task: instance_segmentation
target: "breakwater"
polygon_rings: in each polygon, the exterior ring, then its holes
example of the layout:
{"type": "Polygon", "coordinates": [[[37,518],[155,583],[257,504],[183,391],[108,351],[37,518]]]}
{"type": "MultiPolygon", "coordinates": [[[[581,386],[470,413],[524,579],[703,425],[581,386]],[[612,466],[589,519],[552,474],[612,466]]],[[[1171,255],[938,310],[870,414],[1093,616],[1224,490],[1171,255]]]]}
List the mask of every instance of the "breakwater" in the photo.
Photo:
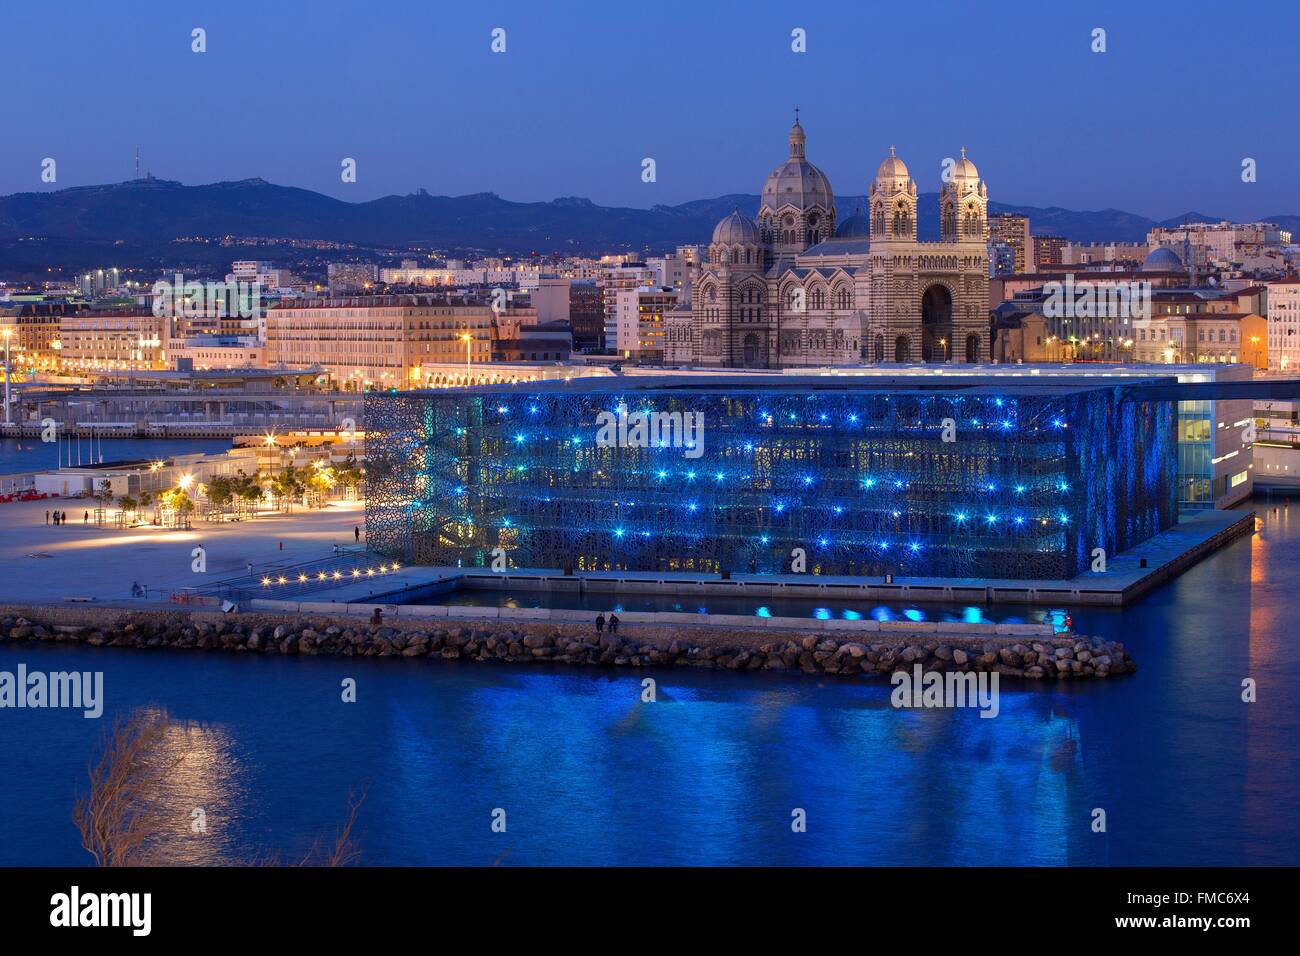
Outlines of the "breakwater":
{"type": "Polygon", "coordinates": [[[102,608],[0,607],[1,640],[70,642],[99,647],[146,649],[170,648],[300,656],[325,655],[607,666],[682,666],[707,669],[797,671],[802,673],[848,676],[888,673],[920,664],[925,670],[998,673],[1003,676],[1030,679],[1088,679],[1130,673],[1138,669],[1121,642],[1074,635],[1035,638],[1012,635],[942,636],[898,631],[866,641],[763,629],[681,629],[669,627],[640,627],[629,633],[596,633],[590,625],[488,621],[439,622],[421,621],[374,622],[329,615],[225,614],[201,611],[131,611],[102,608]]]}

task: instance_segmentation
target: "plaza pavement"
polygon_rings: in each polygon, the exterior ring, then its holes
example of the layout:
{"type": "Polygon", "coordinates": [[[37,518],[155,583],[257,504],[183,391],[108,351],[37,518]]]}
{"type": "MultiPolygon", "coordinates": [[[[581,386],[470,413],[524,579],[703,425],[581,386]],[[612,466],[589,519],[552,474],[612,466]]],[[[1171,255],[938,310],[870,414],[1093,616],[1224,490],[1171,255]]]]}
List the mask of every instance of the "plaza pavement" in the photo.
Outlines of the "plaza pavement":
{"type": "Polygon", "coordinates": [[[354,546],[353,528],[360,526],[364,545],[364,510],[361,502],[337,502],[317,511],[297,508],[290,515],[265,515],[237,522],[210,523],[196,518],[190,531],[164,529],[150,526],[128,529],[93,525],[93,501],[47,499],[41,501],[0,504],[0,601],[51,603],[79,597],[111,602],[132,602],[132,584],[137,581],[148,589],[148,600],[167,600],[172,591],[246,574],[251,561],[255,575],[333,555],[333,545],[354,546]],[[206,551],[206,574],[191,571],[191,551],[200,544],[206,551]],[[45,525],[46,510],[66,509],[70,518],[65,526],[45,525]],[[91,509],[91,523],[83,524],[83,513],[91,509]]]}

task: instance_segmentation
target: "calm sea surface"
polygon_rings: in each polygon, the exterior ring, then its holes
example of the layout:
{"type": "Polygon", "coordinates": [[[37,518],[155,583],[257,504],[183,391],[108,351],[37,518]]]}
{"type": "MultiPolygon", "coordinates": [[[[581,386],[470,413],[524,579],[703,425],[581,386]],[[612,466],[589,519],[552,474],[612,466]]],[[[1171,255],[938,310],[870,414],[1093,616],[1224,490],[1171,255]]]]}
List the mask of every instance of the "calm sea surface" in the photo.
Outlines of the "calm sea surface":
{"type": "Polygon", "coordinates": [[[79,452],[76,438],[47,444],[35,438],[0,439],[0,475],[56,469],[61,461],[66,467],[70,453],[72,465],[89,465],[99,461],[101,452],[104,462],[147,459],[197,453],[216,453],[229,449],[232,443],[227,439],[103,439],[96,437],[92,445],[90,438],[81,439],[79,452]]]}
{"type": "Polygon", "coordinates": [[[0,710],[0,864],[74,864],[85,861],[70,815],[96,744],[114,715],[140,705],[161,705],[184,723],[173,744],[184,759],[172,775],[173,859],[183,862],[232,862],[277,849],[289,860],[341,824],[350,791],[366,789],[357,829],[365,863],[382,864],[1294,864],[1300,863],[1300,662],[1296,591],[1300,576],[1300,506],[1258,501],[1261,533],[1235,543],[1125,611],[1072,609],[1077,630],[1124,640],[1142,668],[1134,677],[1079,683],[1002,684],[1000,716],[982,720],[974,710],[900,712],[890,707],[888,683],[757,673],[496,666],[468,663],[275,657],[0,644],[0,669],[99,669],[105,673],[106,714],[98,722],[69,711],[0,710]],[[658,679],[659,702],[641,704],[641,680],[658,679]],[[193,835],[189,825],[195,807],[205,810],[209,831],[193,835]],[[357,680],[357,703],[339,701],[344,678],[357,680]],[[807,811],[807,833],[791,833],[792,809],[807,811]],[[1242,703],[1241,681],[1256,680],[1258,703],[1242,703]],[[1093,808],[1106,810],[1107,833],[1091,832],[1093,808]],[[491,832],[495,808],[506,810],[507,832],[491,832]]]}

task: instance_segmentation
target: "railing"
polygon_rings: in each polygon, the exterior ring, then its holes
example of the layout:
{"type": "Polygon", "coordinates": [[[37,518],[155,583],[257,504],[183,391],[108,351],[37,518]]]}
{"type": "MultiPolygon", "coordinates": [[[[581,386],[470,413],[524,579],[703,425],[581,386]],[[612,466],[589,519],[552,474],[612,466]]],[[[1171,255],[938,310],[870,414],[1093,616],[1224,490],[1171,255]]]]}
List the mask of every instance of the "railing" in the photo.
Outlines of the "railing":
{"type": "Polygon", "coordinates": [[[282,600],[338,589],[358,582],[393,575],[402,565],[361,548],[342,548],[338,554],[329,558],[256,570],[251,573],[221,580],[197,587],[181,589],[172,593],[171,600],[176,603],[212,603],[214,599],[239,603],[261,598],[282,600]]]}

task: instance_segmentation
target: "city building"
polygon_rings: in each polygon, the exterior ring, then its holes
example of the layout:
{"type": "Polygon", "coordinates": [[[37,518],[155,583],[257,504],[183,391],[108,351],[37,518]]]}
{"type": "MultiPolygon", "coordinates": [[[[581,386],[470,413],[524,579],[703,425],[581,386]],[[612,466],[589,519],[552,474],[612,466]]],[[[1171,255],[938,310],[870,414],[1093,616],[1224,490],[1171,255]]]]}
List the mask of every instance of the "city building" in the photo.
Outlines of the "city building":
{"type": "Polygon", "coordinates": [[[0,325],[8,334],[11,357],[15,370],[26,368],[38,372],[59,370],[61,348],[60,329],[63,316],[79,310],[80,306],[63,302],[19,302],[0,308],[0,325]]]}
{"type": "Polygon", "coordinates": [[[567,322],[537,322],[517,327],[512,338],[499,338],[493,342],[493,363],[560,362],[566,362],[570,359],[573,347],[573,338],[571,328],[567,322]]]}
{"type": "Polygon", "coordinates": [[[1286,371],[1300,368],[1300,278],[1291,277],[1267,283],[1267,317],[1268,367],[1273,370],[1286,371]]]}
{"type": "Polygon", "coordinates": [[[679,304],[680,292],[670,288],[636,288],[619,290],[616,296],[616,320],[614,341],[606,343],[607,347],[626,358],[651,363],[661,362],[664,358],[665,315],[673,310],[679,304]]]}
{"type": "Polygon", "coordinates": [[[367,397],[367,543],[381,553],[410,562],[443,566],[610,571],[1067,579],[1088,570],[1097,548],[1118,555],[1176,522],[1177,420],[1170,402],[1124,401],[1120,380],[993,381],[932,374],[868,380],[773,375],[606,378],[505,388],[476,388],[367,397]]]}
{"type": "Polygon", "coordinates": [[[82,310],[61,315],[59,325],[59,354],[62,367],[70,371],[89,371],[113,369],[163,369],[167,367],[166,345],[168,338],[168,317],[141,310],[121,311],[82,310]]]}
{"type": "Polygon", "coordinates": [[[1281,265],[1281,248],[1290,243],[1290,233],[1272,223],[1258,222],[1242,224],[1223,221],[1216,223],[1186,223],[1177,227],[1156,227],[1148,232],[1148,246],[1174,249],[1191,266],[1202,269],[1218,265],[1254,263],[1260,265],[1271,263],[1281,265]]]}
{"type": "Polygon", "coordinates": [[[1017,251],[1013,246],[1001,241],[990,240],[988,247],[990,277],[1006,276],[1015,274],[1016,256],[1017,251]]]}
{"type": "Polygon", "coordinates": [[[1068,243],[1064,237],[1051,235],[1038,235],[1033,238],[1033,248],[1035,269],[1040,270],[1051,266],[1063,264],[1064,249],[1068,243]]]}
{"type": "Polygon", "coordinates": [[[530,301],[537,314],[537,321],[541,323],[560,322],[569,323],[571,318],[571,293],[572,280],[567,278],[550,274],[542,274],[539,279],[537,285],[529,290],[530,301]]]}
{"type": "Polygon", "coordinates": [[[1030,221],[1027,216],[1014,214],[991,214],[989,218],[989,243],[1004,246],[1011,250],[1012,261],[1009,273],[1018,274],[1033,272],[1035,263],[1034,240],[1030,231],[1030,221]]]}
{"type": "MultiPolygon", "coordinates": [[[[1254,411],[1251,399],[1177,400],[1177,495],[1180,512],[1227,508],[1248,498],[1253,490],[1254,469],[1252,454],[1253,443],[1248,429],[1254,411]]],[[[1154,365],[1103,363],[1072,364],[1010,364],[949,371],[926,366],[884,368],[872,367],[826,369],[823,374],[848,379],[909,381],[940,376],[947,380],[954,374],[968,374],[987,384],[1004,383],[1012,389],[1034,382],[1068,381],[1104,384],[1133,379],[1170,381],[1189,384],[1251,381],[1254,370],[1246,364],[1154,365]]],[[[1053,355],[1049,362],[1061,361],[1053,355]]]]}
{"type": "Polygon", "coordinates": [[[330,296],[336,296],[368,292],[377,284],[379,276],[378,266],[370,263],[342,262],[332,262],[327,264],[327,279],[330,296]]]}
{"type": "Polygon", "coordinates": [[[602,341],[604,350],[615,350],[618,339],[618,304],[620,292],[644,288],[655,288],[656,273],[644,262],[619,256],[603,258],[599,281],[602,297],[603,321],[602,341]]]}
{"type": "Polygon", "coordinates": [[[603,293],[596,278],[573,279],[570,288],[569,319],[573,334],[575,350],[582,352],[599,352],[605,350],[605,321],[603,293]]]}
{"type": "Polygon", "coordinates": [[[797,119],[789,134],[789,157],[770,174],[762,190],[757,221],[736,210],[716,225],[706,261],[692,287],[692,319],[688,327],[674,329],[674,357],[689,353],[691,365],[755,368],[784,368],[869,361],[981,361],[988,358],[988,310],[987,189],[964,150],[941,189],[940,242],[917,240],[917,186],[892,147],[870,186],[869,213],[838,221],[829,178],[806,159],[806,134],[797,119]]]}
{"type": "Polygon", "coordinates": [[[1141,243],[1098,242],[1088,243],[1066,242],[1060,251],[1060,264],[1068,266],[1083,266],[1109,264],[1116,264],[1134,267],[1141,265],[1150,251],[1150,247],[1141,243]]]}
{"type": "Polygon", "coordinates": [[[428,296],[398,295],[327,299],[304,303],[281,304],[266,311],[266,366],[284,365],[295,368],[321,367],[338,389],[353,391],[381,388],[399,388],[424,381],[421,367],[427,363],[457,363],[472,366],[491,362],[492,310],[484,305],[457,306],[428,296]]]}

